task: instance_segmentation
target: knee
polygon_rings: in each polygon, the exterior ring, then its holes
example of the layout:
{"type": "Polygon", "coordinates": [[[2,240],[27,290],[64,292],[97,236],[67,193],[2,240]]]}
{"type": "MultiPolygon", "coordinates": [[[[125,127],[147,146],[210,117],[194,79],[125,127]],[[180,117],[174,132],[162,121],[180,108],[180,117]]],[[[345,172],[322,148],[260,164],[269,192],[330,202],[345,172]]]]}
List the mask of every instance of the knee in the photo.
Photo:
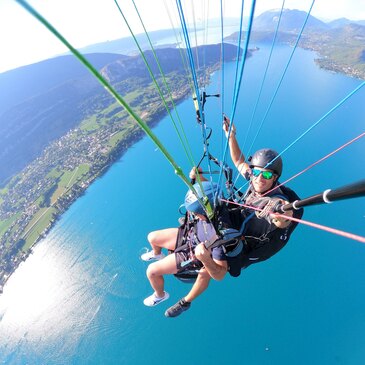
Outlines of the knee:
{"type": "Polygon", "coordinates": [[[146,271],[146,274],[149,279],[153,278],[154,276],[158,275],[158,271],[156,266],[155,263],[153,263],[149,265],[146,271]]]}
{"type": "Polygon", "coordinates": [[[198,273],[197,281],[199,281],[201,283],[205,283],[207,285],[209,284],[211,277],[207,271],[205,270],[200,270],[199,275],[198,273]]]}
{"type": "Polygon", "coordinates": [[[155,244],[157,242],[158,236],[157,231],[153,231],[151,232],[147,235],[147,239],[150,244],[155,244]]]}

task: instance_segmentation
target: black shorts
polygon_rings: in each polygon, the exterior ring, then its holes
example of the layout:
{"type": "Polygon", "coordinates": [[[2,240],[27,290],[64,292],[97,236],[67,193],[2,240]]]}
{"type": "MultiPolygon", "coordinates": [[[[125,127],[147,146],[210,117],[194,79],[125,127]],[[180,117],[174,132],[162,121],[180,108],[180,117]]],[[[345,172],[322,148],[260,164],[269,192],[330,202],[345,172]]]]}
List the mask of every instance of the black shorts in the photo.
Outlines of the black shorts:
{"type": "Polygon", "coordinates": [[[237,256],[233,258],[227,258],[229,269],[230,274],[235,277],[239,276],[241,271],[245,269],[251,265],[264,261],[270,258],[282,249],[288,241],[282,241],[278,240],[274,242],[268,242],[264,244],[253,246],[255,247],[246,244],[244,248],[241,253],[237,256]]]}

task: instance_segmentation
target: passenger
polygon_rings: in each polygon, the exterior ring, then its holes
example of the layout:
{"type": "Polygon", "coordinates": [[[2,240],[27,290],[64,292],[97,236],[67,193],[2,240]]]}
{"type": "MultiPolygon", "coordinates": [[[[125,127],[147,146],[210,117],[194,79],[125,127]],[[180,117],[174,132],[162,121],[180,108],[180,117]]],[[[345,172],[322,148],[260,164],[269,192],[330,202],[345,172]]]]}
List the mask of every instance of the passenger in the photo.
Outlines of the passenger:
{"type": "MultiPolygon", "coordinates": [[[[190,189],[185,198],[185,207],[187,212],[184,223],[178,228],[170,228],[152,232],[148,236],[152,249],[141,256],[142,260],[146,261],[159,260],[148,266],[147,272],[147,276],[154,291],[152,295],[146,298],[143,303],[147,306],[154,306],[169,298],[169,294],[164,289],[164,280],[163,275],[168,274],[177,274],[188,269],[196,272],[195,276],[196,280],[189,294],[180,304],[182,312],[190,307],[190,302],[194,300],[200,293],[206,289],[202,283],[209,283],[210,276],[217,280],[222,280],[227,270],[227,264],[222,246],[206,249],[205,245],[208,247],[215,243],[219,238],[214,226],[208,219],[201,203],[201,199],[204,195],[199,184],[195,184],[194,189],[198,192],[199,201],[190,189]],[[162,247],[174,253],[166,256],[162,253],[162,247]]],[[[202,181],[202,185],[204,193],[208,199],[211,206],[213,207],[219,190],[217,184],[206,181],[202,181]]]]}

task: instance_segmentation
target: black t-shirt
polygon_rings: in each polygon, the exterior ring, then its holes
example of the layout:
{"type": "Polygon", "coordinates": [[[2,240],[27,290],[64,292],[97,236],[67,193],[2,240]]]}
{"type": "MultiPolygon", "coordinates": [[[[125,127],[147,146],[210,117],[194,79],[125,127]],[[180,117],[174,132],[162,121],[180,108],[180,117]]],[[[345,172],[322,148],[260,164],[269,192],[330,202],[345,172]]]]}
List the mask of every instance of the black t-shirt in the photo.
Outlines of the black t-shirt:
{"type": "MultiPolygon", "coordinates": [[[[241,210],[242,220],[244,224],[243,234],[245,239],[245,248],[239,256],[234,258],[229,258],[228,261],[230,268],[230,272],[232,276],[239,276],[241,268],[245,268],[252,264],[266,260],[278,252],[285,246],[289,239],[291,234],[297,225],[297,222],[291,222],[287,228],[279,228],[274,225],[270,219],[258,218],[253,209],[245,208],[241,210]]],[[[274,190],[265,196],[268,198],[280,198],[287,201],[292,202],[299,199],[296,193],[289,188],[283,186],[274,190]]],[[[246,205],[257,206],[260,202],[261,196],[250,187],[247,192],[244,201],[246,205]]],[[[294,217],[300,219],[303,214],[303,209],[293,212],[294,217]]]]}

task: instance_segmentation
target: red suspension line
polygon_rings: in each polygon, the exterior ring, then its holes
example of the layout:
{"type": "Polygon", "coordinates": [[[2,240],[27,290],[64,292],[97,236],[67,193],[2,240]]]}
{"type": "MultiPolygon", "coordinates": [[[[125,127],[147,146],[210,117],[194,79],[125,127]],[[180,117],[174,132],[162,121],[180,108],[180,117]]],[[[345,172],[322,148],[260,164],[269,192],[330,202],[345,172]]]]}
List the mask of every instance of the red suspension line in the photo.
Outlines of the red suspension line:
{"type": "MultiPolygon", "coordinates": [[[[273,215],[296,222],[303,224],[325,231],[341,236],[347,238],[358,241],[362,243],[365,243],[365,237],[354,234],[333,228],[315,223],[301,219],[299,219],[285,215],[277,213],[272,213],[273,215]]],[[[230,201],[223,199],[221,199],[221,201],[251,209],[257,211],[262,211],[262,209],[255,207],[230,201]]]]}
{"type": "Polygon", "coordinates": [[[277,188],[285,184],[294,179],[302,174],[328,158],[346,147],[361,138],[365,136],[365,132],[364,132],[358,136],[330,153],[311,165],[282,183],[270,190],[263,194],[262,196],[264,196],[271,192],[277,188]]]}

